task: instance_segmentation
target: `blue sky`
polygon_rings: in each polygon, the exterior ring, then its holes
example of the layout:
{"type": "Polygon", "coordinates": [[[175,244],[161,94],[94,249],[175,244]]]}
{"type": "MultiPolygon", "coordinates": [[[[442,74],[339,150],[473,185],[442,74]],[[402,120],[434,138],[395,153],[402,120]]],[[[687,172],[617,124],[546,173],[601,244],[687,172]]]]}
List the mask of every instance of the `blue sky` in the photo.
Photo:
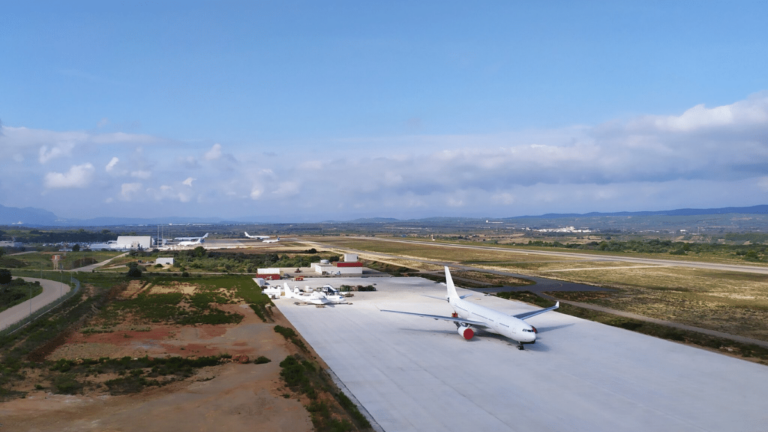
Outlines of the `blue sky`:
{"type": "Polygon", "coordinates": [[[764,2],[451,2],[14,2],[4,6],[0,76],[0,149],[0,205],[43,207],[65,217],[195,215],[297,221],[380,216],[401,218],[450,215],[495,217],[552,212],[576,212],[754,205],[768,203],[768,31],[763,23],[768,7],[764,2]]]}

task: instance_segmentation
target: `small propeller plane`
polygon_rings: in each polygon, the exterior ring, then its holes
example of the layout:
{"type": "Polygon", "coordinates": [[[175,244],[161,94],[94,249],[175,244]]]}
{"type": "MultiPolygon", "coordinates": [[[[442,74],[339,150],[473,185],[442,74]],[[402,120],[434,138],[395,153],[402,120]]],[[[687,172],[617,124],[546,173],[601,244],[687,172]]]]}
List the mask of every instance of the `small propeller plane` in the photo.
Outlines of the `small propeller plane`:
{"type": "Polygon", "coordinates": [[[390,310],[382,310],[382,312],[400,313],[439,320],[452,321],[457,327],[457,332],[467,340],[473,339],[474,333],[473,327],[489,332],[498,334],[518,342],[518,349],[523,350],[525,344],[535,344],[537,332],[535,328],[524,321],[524,320],[559,308],[559,302],[554,306],[548,308],[522,313],[512,316],[463,300],[470,295],[458,296],[448,267],[446,265],[445,270],[447,293],[447,300],[455,312],[450,316],[442,316],[390,310]]]}

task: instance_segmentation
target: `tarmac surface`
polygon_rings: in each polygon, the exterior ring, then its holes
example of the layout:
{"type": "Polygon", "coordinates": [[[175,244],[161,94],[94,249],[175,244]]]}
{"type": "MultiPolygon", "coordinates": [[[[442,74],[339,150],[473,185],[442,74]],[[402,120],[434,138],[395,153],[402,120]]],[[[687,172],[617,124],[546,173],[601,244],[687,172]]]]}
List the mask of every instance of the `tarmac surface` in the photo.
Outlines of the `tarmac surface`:
{"type": "MultiPolygon", "coordinates": [[[[335,286],[376,283],[378,292],[357,292],[348,305],[320,307],[295,305],[292,300],[278,299],[275,304],[385,431],[475,431],[479,430],[562,431],[764,431],[768,422],[768,406],[764,397],[768,388],[768,370],[765,366],[553,312],[527,320],[539,329],[539,340],[521,352],[506,338],[481,332],[469,342],[462,339],[452,323],[378,311],[384,309],[447,315],[452,311],[447,303],[423,295],[445,296],[445,286],[419,278],[344,278],[322,280],[335,286]]],[[[460,294],[474,294],[467,299],[510,314],[536,309],[532,306],[459,289],[460,294]]]]}
{"type": "Polygon", "coordinates": [[[4,329],[14,324],[30,315],[30,302],[31,304],[31,312],[33,313],[48,304],[54,301],[68,292],[72,288],[68,285],[63,283],[45,279],[23,277],[22,279],[31,282],[39,281],[43,288],[43,292],[29,300],[15,306],[0,313],[0,330],[4,329]]]}

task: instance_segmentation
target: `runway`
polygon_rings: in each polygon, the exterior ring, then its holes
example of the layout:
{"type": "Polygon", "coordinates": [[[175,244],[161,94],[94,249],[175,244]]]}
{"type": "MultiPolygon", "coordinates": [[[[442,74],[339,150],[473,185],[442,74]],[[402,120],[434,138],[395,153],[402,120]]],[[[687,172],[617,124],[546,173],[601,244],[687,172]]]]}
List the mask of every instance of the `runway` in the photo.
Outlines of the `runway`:
{"type": "MultiPolygon", "coordinates": [[[[387,431],[632,431],[764,431],[768,418],[764,396],[768,383],[768,367],[715,353],[552,312],[528,320],[540,330],[538,342],[521,352],[505,338],[481,333],[469,342],[462,339],[452,323],[378,311],[388,309],[446,315],[452,311],[446,302],[422,295],[445,296],[445,286],[419,278],[329,278],[322,281],[337,286],[375,283],[379,292],[356,292],[349,305],[320,308],[294,305],[290,300],[275,300],[276,305],[374,418],[387,431]]],[[[475,294],[468,299],[513,315],[536,307],[459,289],[460,294],[475,294]]]]}
{"type": "MultiPolygon", "coordinates": [[[[768,267],[712,263],[667,259],[637,258],[624,256],[596,255],[580,253],[509,248],[505,247],[496,247],[465,245],[418,241],[409,241],[371,237],[347,237],[353,239],[423,245],[437,247],[445,247],[465,249],[485,250],[521,254],[566,257],[592,261],[625,262],[661,266],[684,267],[714,270],[742,272],[764,274],[768,274],[768,267]]],[[[333,244],[331,240],[328,244],[333,244]]]]}
{"type": "Polygon", "coordinates": [[[30,302],[31,304],[31,312],[33,313],[41,308],[57,299],[71,290],[70,286],[66,284],[46,279],[23,277],[22,279],[31,282],[39,281],[43,288],[43,292],[29,300],[15,306],[0,313],[0,330],[14,324],[30,315],[30,302]]]}

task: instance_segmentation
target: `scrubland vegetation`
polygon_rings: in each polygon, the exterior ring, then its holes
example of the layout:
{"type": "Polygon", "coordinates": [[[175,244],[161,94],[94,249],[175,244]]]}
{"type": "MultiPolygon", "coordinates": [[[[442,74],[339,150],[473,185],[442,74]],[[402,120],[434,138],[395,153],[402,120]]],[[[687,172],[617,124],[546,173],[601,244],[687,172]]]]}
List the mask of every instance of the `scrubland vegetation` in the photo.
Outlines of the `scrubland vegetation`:
{"type": "Polygon", "coordinates": [[[26,282],[20,279],[14,279],[9,282],[4,284],[0,282],[0,312],[10,308],[42,293],[42,286],[37,282],[26,282]]]}
{"type": "Polygon", "coordinates": [[[288,388],[297,393],[306,396],[309,400],[307,407],[316,431],[321,432],[329,431],[338,432],[371,429],[370,423],[346,395],[336,389],[331,379],[320,367],[317,363],[298,356],[288,356],[280,363],[281,371],[280,375],[288,388]],[[353,419],[354,424],[344,418],[342,409],[353,419]]]}
{"type": "MultiPolygon", "coordinates": [[[[37,381],[37,389],[47,389],[55,393],[75,393],[90,389],[98,389],[102,383],[111,394],[120,394],[138,391],[148,386],[157,386],[190,376],[195,368],[217,364],[230,356],[187,358],[180,357],[131,359],[127,358],[101,358],[97,360],[84,359],[76,362],[68,360],[46,361],[47,356],[64,343],[72,333],[79,330],[84,334],[113,332],[117,326],[130,325],[133,331],[149,331],[152,325],[160,323],[185,325],[238,323],[243,319],[242,315],[219,310],[218,305],[244,302],[269,314],[270,299],[262,294],[252,279],[246,276],[210,276],[195,279],[194,290],[173,292],[186,280],[169,276],[135,279],[132,286],[138,290],[129,293],[129,281],[124,274],[108,273],[79,273],[75,275],[82,283],[83,289],[52,312],[12,334],[0,337],[0,400],[23,396],[23,391],[13,390],[14,385],[30,378],[37,381]],[[152,293],[154,287],[164,292],[152,293]]],[[[262,356],[255,363],[265,363],[270,360],[262,356]]],[[[40,277],[39,272],[31,272],[31,276],[40,277]]]]}

